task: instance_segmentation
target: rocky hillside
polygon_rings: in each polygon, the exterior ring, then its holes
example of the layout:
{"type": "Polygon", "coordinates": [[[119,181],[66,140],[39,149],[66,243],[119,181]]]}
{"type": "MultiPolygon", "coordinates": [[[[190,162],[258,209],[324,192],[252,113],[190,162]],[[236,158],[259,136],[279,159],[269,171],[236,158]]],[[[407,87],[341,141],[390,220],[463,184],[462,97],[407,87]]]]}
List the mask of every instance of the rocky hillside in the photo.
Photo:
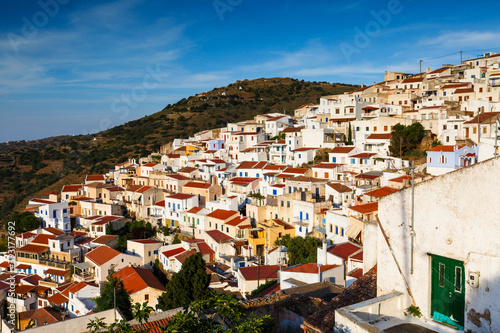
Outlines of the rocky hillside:
{"type": "Polygon", "coordinates": [[[145,156],[152,152],[158,151],[160,146],[177,137],[187,137],[201,130],[224,126],[228,122],[234,122],[251,119],[254,115],[272,112],[284,112],[291,115],[294,109],[304,104],[318,102],[320,96],[355,90],[358,86],[320,82],[309,82],[286,78],[260,79],[238,81],[230,85],[183,99],[172,105],[168,105],[162,110],[151,115],[96,134],[83,136],[62,136],[30,141],[22,141],[0,144],[0,221],[5,221],[12,212],[23,208],[29,198],[51,191],[60,191],[62,185],[82,181],[83,174],[92,173],[104,173],[116,164],[124,161],[131,157],[145,156]]]}

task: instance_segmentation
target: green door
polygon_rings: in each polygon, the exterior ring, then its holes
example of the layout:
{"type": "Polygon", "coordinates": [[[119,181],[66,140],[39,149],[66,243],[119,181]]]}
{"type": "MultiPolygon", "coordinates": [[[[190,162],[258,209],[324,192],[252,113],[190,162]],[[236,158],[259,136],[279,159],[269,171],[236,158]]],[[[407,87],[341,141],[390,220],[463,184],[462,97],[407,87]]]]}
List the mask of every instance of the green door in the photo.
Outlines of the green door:
{"type": "Polygon", "coordinates": [[[464,266],[463,262],[435,255],[431,255],[432,278],[431,297],[431,314],[434,320],[444,322],[458,327],[462,330],[464,323],[465,301],[465,279],[464,266]]]}

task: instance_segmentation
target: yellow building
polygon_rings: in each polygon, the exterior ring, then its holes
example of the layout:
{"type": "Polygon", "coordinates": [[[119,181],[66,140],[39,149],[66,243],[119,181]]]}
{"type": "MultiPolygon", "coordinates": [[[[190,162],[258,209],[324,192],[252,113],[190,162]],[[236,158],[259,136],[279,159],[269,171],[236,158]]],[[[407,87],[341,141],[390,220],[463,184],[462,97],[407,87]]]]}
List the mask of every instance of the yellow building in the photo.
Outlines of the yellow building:
{"type": "Polygon", "coordinates": [[[250,231],[250,235],[248,237],[248,242],[252,247],[252,255],[264,255],[265,248],[270,248],[274,246],[276,240],[288,234],[291,237],[295,237],[295,228],[291,225],[287,223],[280,219],[273,219],[257,223],[257,226],[250,231]]]}

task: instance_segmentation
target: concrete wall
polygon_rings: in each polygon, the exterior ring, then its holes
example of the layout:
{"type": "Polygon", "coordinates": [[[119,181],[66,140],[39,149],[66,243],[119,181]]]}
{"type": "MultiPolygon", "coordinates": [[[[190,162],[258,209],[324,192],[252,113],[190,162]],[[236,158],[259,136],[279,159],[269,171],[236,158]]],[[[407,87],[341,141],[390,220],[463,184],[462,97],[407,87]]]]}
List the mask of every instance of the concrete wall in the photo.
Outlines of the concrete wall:
{"type": "MultiPolygon", "coordinates": [[[[115,318],[119,320],[124,319],[119,312],[112,309],[100,312],[63,321],[51,324],[30,329],[29,332],[40,333],[68,332],[77,333],[81,333],[88,332],[87,325],[91,319],[98,318],[103,318],[103,320],[107,325],[115,321],[115,318]]],[[[19,332],[11,328],[7,325],[5,319],[2,319],[1,332],[19,332]]]]}
{"type": "MultiPolygon", "coordinates": [[[[430,317],[431,274],[429,253],[463,261],[466,276],[465,293],[465,330],[469,329],[475,332],[487,332],[500,331],[500,219],[498,218],[497,203],[500,196],[500,157],[476,164],[415,185],[415,230],[414,273],[410,275],[410,244],[409,229],[411,213],[411,189],[405,189],[382,198],[379,202],[379,217],[416,301],[424,316],[430,317]],[[467,283],[469,272],[480,272],[479,288],[473,288],[467,283]]],[[[406,288],[385,240],[379,233],[378,242],[378,295],[384,295],[395,289],[406,293],[406,288]]]]}

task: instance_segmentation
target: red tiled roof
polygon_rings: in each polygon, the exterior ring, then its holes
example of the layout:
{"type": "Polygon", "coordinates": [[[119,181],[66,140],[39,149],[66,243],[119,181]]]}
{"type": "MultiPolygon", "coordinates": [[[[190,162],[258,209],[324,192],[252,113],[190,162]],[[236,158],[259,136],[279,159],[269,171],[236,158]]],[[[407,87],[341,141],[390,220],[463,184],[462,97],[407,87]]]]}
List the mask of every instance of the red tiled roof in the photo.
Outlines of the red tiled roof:
{"type": "Polygon", "coordinates": [[[362,249],[362,247],[356,244],[348,242],[340,244],[329,247],[328,252],[337,256],[345,260],[346,260],[351,256],[362,249]]]}
{"type": "Polygon", "coordinates": [[[36,203],[45,204],[52,204],[57,202],[49,200],[35,198],[33,199],[29,200],[36,203]]]}
{"type": "Polygon", "coordinates": [[[179,174],[172,174],[168,175],[168,177],[178,180],[187,180],[191,179],[187,177],[179,174]]]}
{"type": "Polygon", "coordinates": [[[31,232],[28,232],[24,233],[20,235],[16,236],[21,238],[23,239],[32,237],[38,235],[36,234],[31,232]]]}
{"type": "Polygon", "coordinates": [[[459,88],[461,89],[456,89],[454,93],[454,94],[467,93],[474,93],[474,88],[459,88]]]}
{"type": "Polygon", "coordinates": [[[349,273],[348,272],[348,276],[358,279],[362,276],[363,276],[363,269],[361,268],[357,268],[355,269],[349,273]]]}
{"type": "Polygon", "coordinates": [[[260,180],[260,178],[244,177],[238,177],[231,179],[230,182],[237,185],[243,185],[250,184],[251,182],[260,180]]]}
{"type": "Polygon", "coordinates": [[[60,293],[55,293],[55,294],[47,298],[47,299],[49,302],[59,306],[67,302],[69,299],[60,293]]]}
{"type": "Polygon", "coordinates": [[[203,241],[197,244],[200,251],[203,255],[210,254],[215,254],[215,251],[212,249],[211,249],[209,245],[203,241]]]}
{"type": "Polygon", "coordinates": [[[63,277],[67,275],[69,276],[71,274],[70,271],[64,270],[59,270],[50,268],[45,271],[44,274],[51,275],[61,276],[63,277]]]}
{"type": "Polygon", "coordinates": [[[75,184],[73,185],[64,185],[61,191],[62,192],[77,192],[84,187],[80,184],[75,184]]]}
{"type": "Polygon", "coordinates": [[[92,242],[98,244],[106,244],[112,240],[118,237],[117,235],[103,235],[93,240],[92,242]]]}
{"type": "Polygon", "coordinates": [[[475,117],[471,120],[465,122],[464,124],[477,124],[478,122],[478,117],[480,123],[487,122],[485,121],[489,120],[488,123],[491,123],[496,121],[496,119],[492,119],[500,116],[500,112],[484,112],[486,113],[482,113],[475,117]]]}
{"type": "Polygon", "coordinates": [[[177,193],[167,197],[166,199],[171,199],[184,200],[189,199],[195,196],[195,195],[181,193],[177,193]]]}
{"type": "Polygon", "coordinates": [[[355,178],[360,179],[367,179],[371,180],[381,177],[381,175],[365,174],[358,174],[360,175],[355,176],[355,178]]]}
{"type": "Polygon", "coordinates": [[[117,186],[112,186],[110,187],[106,187],[105,189],[112,192],[117,191],[125,191],[125,189],[121,187],[117,186]]]}
{"type": "Polygon", "coordinates": [[[120,254],[121,253],[105,245],[98,247],[92,251],[84,255],[93,262],[98,265],[102,265],[120,254]]]}
{"type": "Polygon", "coordinates": [[[290,267],[284,269],[284,271],[291,272],[304,273],[317,274],[320,268],[320,272],[324,272],[334,268],[339,267],[339,265],[320,265],[313,263],[308,263],[306,264],[300,264],[290,267]]]}
{"type": "Polygon", "coordinates": [[[237,216],[236,217],[232,219],[227,222],[224,223],[227,225],[232,226],[236,226],[250,219],[247,218],[249,217],[245,217],[237,216]]]}
{"type": "Polygon", "coordinates": [[[50,247],[46,246],[31,244],[31,243],[19,248],[17,248],[16,251],[26,252],[35,253],[41,253],[49,249],[49,248],[50,247]]]}
{"type": "Polygon", "coordinates": [[[136,243],[145,244],[162,244],[162,242],[152,239],[140,239],[136,240],[129,240],[136,243]]]}
{"type": "Polygon", "coordinates": [[[86,177],[86,181],[101,181],[105,180],[105,176],[103,175],[87,175],[86,177]]]}
{"type": "Polygon", "coordinates": [[[181,253],[180,254],[175,256],[175,259],[179,261],[182,265],[186,259],[191,256],[197,253],[197,251],[195,250],[188,250],[190,251],[185,251],[181,253]]]}
{"type": "MultiPolygon", "coordinates": [[[[404,175],[402,176],[390,179],[388,181],[401,183],[405,180],[409,180],[410,181],[412,180],[412,176],[408,175],[404,175]]],[[[424,178],[420,175],[415,174],[415,179],[422,178],[424,178]]]]}
{"type": "Polygon", "coordinates": [[[49,239],[52,239],[57,237],[56,235],[40,234],[39,234],[30,242],[33,243],[40,244],[44,244],[48,245],[49,243],[49,239]]]}
{"type": "Polygon", "coordinates": [[[176,171],[179,173],[181,172],[184,173],[190,173],[198,170],[198,168],[192,167],[184,167],[176,171]]]}
{"type": "Polygon", "coordinates": [[[65,234],[65,232],[59,229],[51,227],[47,227],[42,230],[44,230],[49,232],[55,235],[60,235],[65,234]]]}
{"type": "Polygon", "coordinates": [[[342,166],[342,164],[332,163],[328,163],[325,162],[312,166],[312,168],[329,169],[334,169],[340,166],[342,166]]]}
{"type": "Polygon", "coordinates": [[[306,173],[309,169],[305,168],[296,168],[288,167],[282,171],[284,172],[282,173],[291,174],[298,174],[302,175],[306,173]]]}
{"type": "Polygon", "coordinates": [[[455,151],[455,147],[457,147],[457,150],[459,150],[466,146],[464,146],[444,145],[439,145],[437,146],[436,146],[427,150],[427,152],[431,151],[432,152],[453,152],[455,151]]]}
{"type": "Polygon", "coordinates": [[[10,263],[6,261],[5,261],[1,263],[0,264],[0,268],[10,268],[10,263]]]}
{"type": "Polygon", "coordinates": [[[188,182],[182,187],[196,188],[207,189],[211,187],[213,185],[209,183],[193,182],[188,182]]]}
{"type": "Polygon", "coordinates": [[[349,187],[345,185],[338,183],[328,183],[327,185],[336,191],[340,193],[351,192],[352,192],[352,189],[349,187]]]}
{"type": "Polygon", "coordinates": [[[233,240],[234,238],[218,230],[207,230],[205,233],[208,235],[218,243],[233,240]]]}
{"type": "Polygon", "coordinates": [[[239,268],[240,274],[244,277],[246,281],[250,281],[261,280],[263,281],[268,280],[277,280],[277,273],[281,267],[277,265],[260,265],[262,266],[257,266],[243,267],[239,268]]]}
{"type": "Polygon", "coordinates": [[[382,140],[387,140],[391,139],[392,135],[393,134],[387,133],[389,134],[385,134],[379,133],[381,134],[370,134],[367,138],[367,139],[382,140]]]}
{"type": "Polygon", "coordinates": [[[399,190],[389,187],[384,187],[368,192],[364,193],[364,195],[371,196],[378,198],[383,197],[387,195],[391,194],[398,191],[399,190]]]}
{"type": "Polygon", "coordinates": [[[301,147],[303,148],[298,148],[291,151],[294,152],[300,152],[312,150],[317,150],[321,148],[313,147],[301,147]]]}
{"type": "Polygon", "coordinates": [[[343,154],[347,154],[352,151],[356,147],[335,147],[329,152],[332,153],[343,154]]]}
{"type": "Polygon", "coordinates": [[[362,214],[365,214],[373,212],[378,211],[378,202],[374,202],[376,203],[361,204],[363,205],[353,206],[349,207],[349,208],[362,214]]]}
{"type": "Polygon", "coordinates": [[[99,216],[99,215],[91,219],[95,221],[95,222],[90,223],[93,225],[102,225],[118,220],[124,218],[121,216],[117,216],[111,215],[99,216]]]}
{"type": "Polygon", "coordinates": [[[468,83],[459,83],[457,84],[448,84],[444,86],[441,88],[442,90],[449,89],[454,89],[464,87],[466,87],[470,84],[468,83]]]}
{"type": "Polygon", "coordinates": [[[173,257],[185,251],[187,251],[182,247],[180,247],[175,249],[162,252],[163,255],[168,258],[171,257],[173,257]]]}
{"type": "Polygon", "coordinates": [[[144,167],[153,167],[159,164],[157,163],[147,163],[142,166],[144,167]]]}
{"type": "Polygon", "coordinates": [[[142,268],[136,267],[128,266],[115,273],[115,276],[123,282],[125,288],[129,294],[133,294],[142,290],[149,287],[155,289],[162,291],[166,291],[166,289],[160,282],[153,274],[150,270],[142,268]]]}
{"type": "Polygon", "coordinates": [[[218,209],[214,211],[207,215],[207,217],[213,218],[221,220],[225,220],[230,218],[234,216],[239,214],[237,211],[220,209],[218,209]]]}
{"type": "Polygon", "coordinates": [[[402,83],[411,83],[422,82],[424,78],[410,78],[403,80],[402,83]]]}
{"type": "Polygon", "coordinates": [[[358,158],[369,158],[377,154],[375,153],[361,153],[354,155],[353,155],[349,157],[358,158]]]}
{"type": "Polygon", "coordinates": [[[16,269],[19,270],[25,270],[31,268],[31,265],[25,264],[21,264],[17,265],[16,269]]]}
{"type": "Polygon", "coordinates": [[[194,207],[187,211],[187,213],[197,214],[195,213],[197,213],[204,208],[198,207],[194,207]]]}

